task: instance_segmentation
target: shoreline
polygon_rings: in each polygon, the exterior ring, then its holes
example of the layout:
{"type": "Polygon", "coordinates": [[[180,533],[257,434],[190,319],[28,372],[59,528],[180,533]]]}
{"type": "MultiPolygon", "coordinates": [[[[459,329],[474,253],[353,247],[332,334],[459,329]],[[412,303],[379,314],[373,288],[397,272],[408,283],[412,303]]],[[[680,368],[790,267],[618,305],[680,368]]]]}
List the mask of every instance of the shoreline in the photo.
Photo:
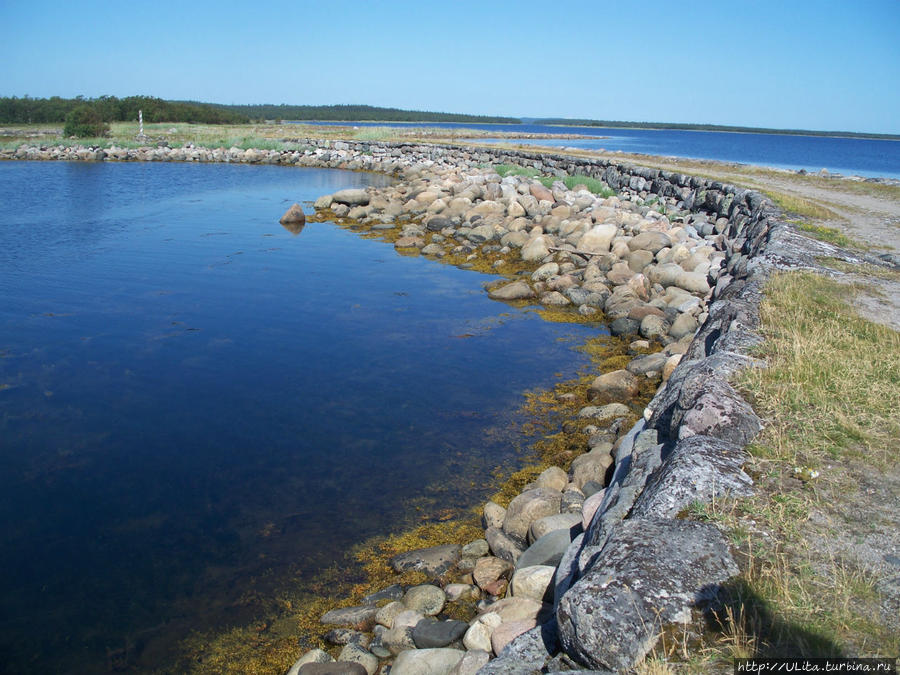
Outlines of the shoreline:
{"type": "MultiPolygon", "coordinates": [[[[617,211],[615,207],[621,206],[623,202],[627,202],[631,204],[637,204],[640,206],[646,206],[646,204],[641,202],[646,202],[650,197],[650,189],[653,185],[653,182],[659,179],[663,179],[668,182],[668,185],[673,186],[672,190],[674,190],[670,196],[665,198],[670,200],[674,200],[674,204],[668,201],[663,202],[665,206],[670,206],[674,207],[673,211],[672,213],[673,217],[671,221],[668,220],[668,215],[660,213],[660,215],[665,215],[667,221],[669,225],[677,221],[677,216],[675,215],[679,210],[688,213],[684,208],[680,209],[677,205],[678,201],[684,201],[693,194],[693,199],[690,200],[692,207],[696,205],[698,200],[701,208],[711,209],[715,212],[723,212],[728,213],[731,209],[731,205],[735,203],[738,198],[735,191],[729,192],[726,188],[730,186],[725,186],[720,183],[716,184],[713,182],[706,186],[695,185],[695,179],[689,180],[687,181],[688,185],[681,185],[679,184],[686,182],[682,180],[680,176],[669,176],[665,177],[658,173],[655,177],[652,172],[657,170],[650,170],[642,169],[639,167],[628,167],[634,171],[630,171],[630,176],[624,184],[624,189],[629,195],[633,194],[636,198],[634,200],[630,198],[626,200],[620,201],[616,204],[609,205],[605,203],[601,203],[598,207],[596,200],[591,208],[591,212],[596,208],[604,208],[608,206],[612,209],[612,213],[606,215],[612,216],[615,221],[617,211]],[[726,199],[729,195],[733,197],[726,207],[724,203],[726,199]],[[677,199],[676,195],[682,197],[682,200],[677,199]],[[699,187],[706,187],[707,189],[700,190],[699,187]],[[640,196],[643,192],[644,196],[640,196]],[[702,194],[702,199],[698,199],[700,198],[702,194]]],[[[522,218],[531,218],[533,222],[537,222],[536,223],[535,227],[538,227],[541,231],[536,233],[533,228],[531,229],[527,228],[517,229],[508,229],[506,234],[513,234],[517,233],[526,232],[528,237],[525,242],[521,242],[520,246],[518,249],[519,252],[523,251],[529,242],[534,243],[534,241],[546,235],[549,236],[556,236],[556,233],[552,231],[544,232],[542,227],[539,226],[544,223],[544,216],[549,216],[552,218],[556,217],[560,214],[553,214],[554,204],[570,201],[570,196],[564,192],[562,188],[553,185],[549,188],[545,186],[541,186],[550,193],[550,195],[555,200],[551,204],[551,208],[542,207],[541,203],[542,201],[547,202],[551,200],[546,199],[542,200],[537,198],[536,192],[542,195],[545,194],[541,190],[537,182],[533,182],[527,179],[521,179],[519,180],[515,180],[505,184],[514,187],[515,192],[512,196],[521,208],[524,213],[515,217],[522,218]],[[531,200],[520,200],[519,197],[529,197],[534,198],[534,200],[537,204],[533,204],[531,200]],[[554,195],[553,192],[555,190],[561,193],[561,199],[559,195],[554,195]],[[529,213],[527,206],[532,206],[531,210],[535,213],[529,213]],[[533,220],[537,215],[541,218],[536,221],[533,220]],[[545,213],[541,212],[543,209],[548,211],[545,213]],[[519,189],[520,187],[524,187],[524,191],[519,189]],[[522,204],[523,201],[527,202],[527,204],[522,204]]],[[[404,223],[399,223],[399,227],[394,229],[400,229],[400,231],[396,233],[399,235],[394,241],[395,246],[399,249],[405,249],[410,250],[415,249],[427,255],[430,255],[427,253],[425,253],[425,248],[435,243],[440,244],[444,242],[434,242],[434,235],[436,232],[439,236],[444,237],[444,241],[452,238],[455,239],[460,229],[459,227],[453,228],[449,224],[439,223],[444,226],[439,229],[433,228],[428,225],[432,221],[427,216],[429,207],[440,199],[444,198],[440,196],[436,196],[435,199],[431,200],[425,207],[421,213],[416,215],[423,215],[422,221],[421,221],[424,227],[420,228],[421,232],[417,232],[412,229],[408,229],[404,232],[402,228],[404,223]],[[455,231],[446,233],[443,231],[448,229],[452,229],[455,231]],[[400,241],[406,237],[406,241],[402,242],[400,241]],[[421,241],[415,241],[418,237],[421,241]],[[421,242],[421,246],[419,245],[421,242]]],[[[728,261],[727,273],[725,267],[720,264],[719,267],[724,275],[731,277],[735,271],[740,272],[741,266],[742,264],[745,269],[752,264],[752,261],[741,253],[735,253],[734,245],[730,243],[726,243],[730,241],[725,237],[723,235],[728,227],[731,227],[725,223],[718,222],[723,219],[728,220],[733,216],[729,215],[729,218],[725,218],[725,216],[721,216],[711,223],[707,219],[706,224],[710,225],[709,232],[711,233],[703,236],[708,237],[712,236],[714,240],[715,239],[720,238],[718,243],[728,248],[732,248],[732,249],[728,258],[729,262],[728,261]],[[721,231],[716,231],[720,228],[724,228],[721,231]]],[[[633,429],[616,429],[614,442],[609,444],[611,447],[607,450],[605,447],[605,443],[609,443],[609,439],[604,440],[604,445],[605,453],[597,453],[603,456],[604,458],[601,463],[607,461],[604,457],[610,457],[612,458],[614,454],[618,455],[614,458],[615,462],[614,465],[609,465],[606,467],[607,469],[611,466],[623,466],[620,460],[624,458],[624,453],[628,451],[622,448],[627,448],[629,442],[633,448],[636,440],[640,436],[642,432],[638,430],[638,433],[633,435],[629,441],[628,436],[633,429]],[[619,433],[620,431],[625,433],[619,433]]],[[[337,146],[337,143],[342,143],[339,140],[336,144],[335,142],[331,142],[330,146],[326,148],[317,148],[323,152],[317,156],[322,159],[324,155],[328,154],[328,158],[321,160],[327,163],[330,162],[336,162],[339,164],[344,163],[353,164],[354,162],[358,162],[360,166],[364,166],[367,164],[373,164],[366,159],[365,160],[366,155],[358,156],[351,152],[350,144],[346,143],[343,144],[347,146],[346,148],[337,146]],[[337,153],[339,156],[342,153],[348,153],[343,156],[340,156],[336,158],[331,156],[333,153],[337,153]]],[[[547,242],[542,242],[543,246],[547,251],[547,255],[541,256],[538,258],[535,258],[533,262],[537,262],[539,258],[542,262],[542,265],[551,264],[548,262],[543,262],[544,258],[551,257],[555,257],[550,253],[554,253],[554,251],[550,249],[555,249],[555,255],[557,256],[563,253],[567,255],[567,259],[563,264],[570,264],[574,266],[573,269],[568,269],[562,274],[558,274],[561,270],[557,269],[557,274],[555,274],[556,278],[562,276],[571,272],[577,271],[579,269],[584,269],[588,267],[589,263],[580,268],[579,267],[580,254],[577,252],[582,249],[576,247],[581,245],[582,241],[579,239],[574,246],[575,248],[567,249],[569,248],[553,247],[548,245],[547,242]]],[[[499,155],[505,159],[514,159],[518,160],[526,165],[529,163],[538,163],[542,164],[542,168],[544,169],[548,168],[548,162],[555,162],[558,160],[554,156],[550,156],[545,153],[534,153],[511,151],[500,149],[495,153],[491,153],[499,155]],[[506,157],[502,156],[506,155],[506,157]]],[[[425,163],[431,162],[428,166],[429,169],[433,168],[436,164],[440,168],[445,169],[449,171],[451,169],[446,169],[448,164],[453,164],[453,161],[442,161],[450,158],[446,157],[444,152],[438,152],[433,149],[429,150],[428,148],[412,149],[416,144],[411,143],[407,144],[400,143],[394,145],[398,145],[402,148],[405,145],[409,146],[412,154],[419,153],[425,157],[425,163]]],[[[351,213],[354,208],[358,208],[364,206],[368,206],[368,204],[362,205],[364,204],[352,202],[348,203],[339,199],[335,200],[333,195],[332,200],[327,206],[324,203],[320,206],[320,210],[331,209],[335,204],[339,207],[347,207],[346,210],[343,208],[338,209],[343,212],[343,215],[338,215],[337,218],[348,218],[353,221],[358,221],[361,219],[372,218],[374,214],[357,211],[352,219],[350,216],[351,213]]],[[[603,272],[603,279],[605,280],[598,282],[607,287],[606,291],[610,291],[609,295],[605,298],[603,298],[602,305],[602,311],[607,311],[606,302],[614,293],[614,288],[611,292],[609,286],[617,288],[624,286],[627,286],[636,275],[639,274],[643,275],[643,271],[641,272],[635,272],[631,274],[626,280],[624,275],[628,274],[628,271],[621,267],[618,268],[618,271],[622,273],[623,277],[616,277],[623,279],[625,283],[617,284],[609,277],[609,272],[612,272],[617,262],[612,262],[608,270],[599,270],[603,272]]],[[[777,215],[772,209],[770,204],[767,206],[764,201],[758,201],[754,204],[752,196],[746,194],[742,194],[740,198],[742,199],[744,204],[748,206],[751,212],[756,212],[756,217],[764,221],[764,225],[767,229],[769,226],[769,220],[773,218],[777,217],[777,215]]],[[[458,244],[461,246],[465,246],[472,249],[472,252],[462,251],[465,255],[467,257],[475,252],[475,250],[484,250],[481,248],[486,242],[494,240],[483,239],[479,242],[478,238],[488,233],[484,230],[481,230],[479,234],[475,235],[475,239],[470,237],[474,231],[481,227],[484,227],[484,225],[476,225],[475,227],[469,228],[469,232],[462,233],[462,237],[472,244],[478,244],[473,247],[466,244],[458,244]]],[[[505,535],[507,539],[512,539],[512,543],[515,544],[519,541],[521,541],[521,538],[517,539],[511,535],[519,531],[511,532],[516,526],[510,525],[509,528],[505,528],[506,522],[506,518],[505,515],[501,522],[499,527],[496,527],[497,523],[495,518],[494,523],[495,530],[499,530],[499,534],[495,532],[495,540],[500,543],[495,544],[502,550],[504,545],[509,543],[501,538],[500,535],[505,535]]],[[[638,236],[645,234],[643,227],[639,227],[635,232],[634,227],[638,223],[633,223],[629,224],[625,222],[621,223],[617,223],[617,227],[618,225],[624,226],[623,229],[624,236],[628,236],[629,232],[631,234],[630,238],[625,240],[624,242],[627,246],[629,255],[636,251],[651,250],[649,249],[638,248],[632,249],[629,245],[628,247],[628,242],[638,236]]],[[[707,280],[717,282],[713,288],[711,284],[707,283],[707,290],[703,294],[705,298],[707,293],[713,293],[719,295],[725,292],[725,286],[720,287],[718,281],[718,275],[712,276],[710,273],[713,267],[706,268],[707,276],[707,280]]],[[[270,154],[265,156],[265,153],[252,153],[248,155],[246,153],[242,156],[252,163],[254,160],[249,159],[255,157],[255,160],[255,161],[268,163],[283,163],[279,161],[269,162],[274,156],[270,154]]],[[[615,170],[612,174],[609,170],[613,164],[607,162],[606,168],[601,173],[606,177],[619,181],[623,176],[623,171],[619,170],[625,167],[620,167],[615,170]]],[[[497,215],[496,210],[491,208],[485,208],[481,210],[485,213],[475,214],[481,216],[474,220],[469,219],[469,220],[465,222],[474,223],[480,221],[485,221],[487,224],[487,218],[493,215],[497,215]]],[[[508,252],[504,254],[499,256],[494,256],[490,254],[500,253],[497,251],[491,251],[487,252],[489,256],[489,265],[493,266],[493,265],[501,260],[503,256],[513,252],[517,247],[513,244],[508,252]]],[[[533,293],[535,292],[535,284],[546,283],[552,280],[554,279],[554,274],[547,278],[547,282],[542,279],[535,280],[532,276],[530,282],[526,280],[526,284],[530,286],[533,293]]],[[[581,233],[581,239],[583,239],[589,232],[593,232],[595,228],[603,225],[603,222],[599,222],[592,217],[591,220],[591,225],[590,229],[586,231],[581,233]]],[[[444,209],[436,210],[432,213],[432,218],[442,217],[440,215],[442,211],[450,206],[452,199],[444,205],[444,209]]],[[[614,506],[613,499],[611,498],[604,497],[602,501],[605,503],[600,508],[605,510],[608,506],[614,506]]],[[[91,158],[90,154],[95,151],[85,151],[85,155],[79,158],[84,159],[98,159],[97,155],[95,152],[91,158]]],[[[472,154],[477,156],[473,159],[476,161],[469,160],[465,160],[470,162],[470,169],[473,168],[471,164],[479,164],[482,162],[478,162],[478,152],[476,149],[472,154]]],[[[559,291],[552,290],[548,290],[549,286],[545,286],[540,288],[541,289],[536,292],[544,294],[542,292],[547,291],[547,295],[554,292],[559,293],[559,291]]],[[[185,153],[178,152],[184,149],[175,149],[174,153],[176,157],[182,154],[186,157],[191,154],[195,149],[191,149],[190,148],[191,152],[185,153]]],[[[597,250],[599,251],[587,251],[592,256],[596,256],[611,252],[609,249],[605,252],[597,250]]],[[[654,313],[650,312],[651,313],[647,314],[642,318],[638,327],[639,332],[643,327],[644,319],[651,315],[656,316],[654,313]]],[[[430,194],[428,198],[421,200],[421,201],[417,199],[418,195],[415,195],[411,201],[415,201],[419,202],[415,208],[422,204],[422,202],[426,201],[431,198],[430,194]]],[[[707,312],[707,316],[704,317],[704,321],[697,322],[702,325],[706,325],[707,321],[711,318],[711,312],[707,312]]],[[[356,146],[365,145],[374,146],[378,146],[381,144],[375,143],[370,143],[372,144],[355,142],[352,144],[356,146]]],[[[613,241],[619,234],[614,234],[610,237],[610,241],[607,244],[611,250],[613,241]]],[[[631,311],[632,308],[629,308],[629,312],[620,318],[630,319],[635,322],[635,319],[630,317],[631,311]]],[[[424,174],[423,170],[419,172],[413,172],[413,180],[416,180],[415,174],[417,173],[420,180],[424,174]]],[[[686,220],[684,215],[681,216],[681,222],[685,225],[690,225],[689,218],[686,220]]],[[[486,589],[482,588],[477,584],[468,584],[471,586],[473,585],[479,588],[479,589],[482,594],[486,592],[486,589]]],[[[491,582],[485,582],[485,585],[490,586],[494,581],[498,581],[503,578],[501,574],[501,576],[491,582]]],[[[453,187],[454,183],[452,182],[447,185],[451,188],[448,193],[448,197],[453,191],[453,187]]],[[[740,246],[737,250],[739,251],[743,251],[743,247],[749,243],[745,238],[745,243],[740,246]]],[[[663,246],[653,253],[654,259],[660,250],[667,247],[663,246]]],[[[496,195],[499,200],[505,197],[502,190],[501,191],[500,195],[496,195]]],[[[181,161],[202,161],[204,160],[198,159],[185,159],[181,161]]],[[[594,292],[598,293],[602,296],[603,292],[598,290],[590,290],[589,293],[594,292]]],[[[481,202],[488,201],[499,203],[497,199],[491,200],[482,199],[481,202]]],[[[582,456],[587,456],[594,452],[593,448],[586,453],[582,456]]],[[[494,184],[493,181],[484,180],[486,181],[482,182],[486,185],[489,184],[494,184]]],[[[512,237],[505,245],[500,247],[501,249],[505,246],[509,246],[509,241],[517,237],[512,237]]],[[[636,212],[629,209],[623,209],[627,212],[634,214],[636,212]]],[[[327,216],[330,215],[337,215],[332,209],[330,214],[323,214],[327,216]]],[[[584,303],[584,307],[585,306],[591,309],[592,305],[588,303],[584,303]]],[[[649,208],[645,213],[641,214],[642,218],[650,212],[649,208]]],[[[498,290],[501,290],[512,284],[510,284],[501,286],[498,290]]],[[[499,237],[499,242],[497,243],[502,243],[504,234],[499,237]]],[[[361,152],[372,152],[371,146],[368,150],[362,150],[361,152]]],[[[387,164],[392,164],[393,160],[387,158],[387,164]]],[[[645,305],[634,306],[638,309],[645,306],[649,306],[649,304],[645,305]]],[[[662,230],[655,230],[651,229],[646,232],[658,232],[662,230]]],[[[506,206],[507,211],[512,204],[510,201],[506,206]]],[[[649,271],[646,276],[648,282],[651,275],[649,271]]],[[[503,558],[496,555],[491,557],[503,560],[503,558]]],[[[698,312],[696,318],[700,318],[698,317],[705,312],[698,312]]],[[[583,167],[587,165],[578,165],[576,161],[573,165],[583,167]]],[[[356,195],[357,201],[362,199],[360,195],[356,195]]],[[[622,256],[618,256],[619,263],[623,262],[622,261],[622,256]]],[[[519,208],[515,208],[514,210],[517,215],[519,212],[519,208]]],[[[503,217],[507,217],[511,215],[510,213],[505,213],[503,217]]],[[[463,560],[467,556],[460,556],[459,560],[463,560]]],[[[504,185],[503,180],[506,180],[501,178],[500,185],[504,185]]],[[[564,247],[567,242],[564,241],[556,243],[562,243],[564,247]]],[[[496,226],[500,224],[498,221],[491,226],[496,226]]],[[[599,236],[603,233],[600,232],[595,232],[596,235],[599,236]]],[[[554,478],[559,479],[559,475],[557,472],[554,478]]],[[[561,264],[559,262],[551,261],[559,266],[561,264]]],[[[459,148],[453,148],[452,151],[459,151],[459,148]]],[[[659,218],[653,218],[653,220],[658,221],[662,220],[659,218]]],[[[548,476],[545,482],[551,480],[551,477],[548,476]]],[[[607,488],[600,488],[603,489],[608,489],[611,484],[607,484],[607,488]]],[[[571,158],[567,158],[571,165],[572,163],[571,158]]],[[[445,253],[445,256],[452,253],[452,251],[445,253]]],[[[234,155],[236,161],[242,161],[237,159],[237,155],[234,155]]],[[[469,201],[473,204],[478,202],[471,200],[469,201]]],[[[649,263],[650,264],[656,265],[658,261],[657,262],[649,263]]],[[[532,274],[534,274],[538,271],[536,268],[532,274]]],[[[472,651],[486,651],[484,650],[469,650],[472,651]]],[[[667,188],[661,191],[665,192],[669,189],[667,188]]],[[[583,282],[581,288],[584,288],[585,284],[583,282]]],[[[602,221],[605,216],[603,216],[599,219],[602,221]]],[[[426,189],[422,192],[427,192],[430,190],[426,189]]],[[[571,286],[565,290],[569,290],[573,287],[571,286]]],[[[389,205],[391,200],[386,200],[389,205]]],[[[620,246],[620,251],[625,252],[620,246]]],[[[634,326],[633,325],[629,327],[633,330],[634,326]]],[[[456,193],[457,197],[462,193],[456,193]]],[[[560,221],[568,219],[560,218],[560,221]]],[[[687,349],[695,349],[689,346],[687,349]]],[[[603,511],[598,509],[598,512],[602,513],[603,511]]],[[[583,526],[583,529],[587,530],[588,528],[583,526]]],[[[495,589],[499,589],[499,587],[491,587],[495,589]]],[[[497,602],[503,602],[503,600],[497,600],[497,602]]],[[[504,623],[502,620],[498,626],[504,623]]],[[[353,167],[341,167],[344,168],[355,168],[353,167]]],[[[513,579],[509,579],[506,581],[513,581],[513,579]]],[[[493,613],[497,612],[487,612],[487,614],[493,613]]],[[[525,635],[527,631],[520,634],[525,635]]],[[[673,243],[670,237],[670,244],[673,243]]],[[[395,163],[394,168],[398,168],[395,163]]],[[[571,190],[569,192],[575,192],[577,191],[571,190]]],[[[373,218],[373,222],[378,219],[373,218]]],[[[534,248],[539,248],[536,244],[534,248]]],[[[595,521],[599,519],[589,519],[595,521]]],[[[484,621],[480,623],[484,626],[484,621]]],[[[388,630],[393,630],[393,628],[388,628],[388,630]]],[[[361,169],[364,170],[373,170],[371,169],[361,169]]],[[[726,260],[723,256],[722,261],[726,260]]],[[[642,424],[639,420],[638,425],[642,424]]],[[[522,627],[520,624],[517,629],[522,627]]],[[[697,281],[696,279],[692,279],[692,281],[697,281]]],[[[640,358],[644,355],[642,355],[636,358],[640,358]]],[[[623,368],[622,370],[627,370],[627,368],[623,368]]],[[[491,648],[493,649],[493,644],[491,644],[491,648]]],[[[497,625],[492,628],[496,629],[497,625]]],[[[468,199],[468,197],[464,197],[464,199],[468,199]]],[[[508,225],[510,221],[506,221],[508,225]]],[[[505,260],[502,264],[506,264],[505,260]]],[[[495,550],[495,554],[499,551],[495,550]]],[[[507,587],[511,584],[507,583],[507,587]]],[[[465,193],[465,190],[460,191],[465,193]]],[[[674,270],[669,270],[674,273],[674,270]]],[[[619,469],[616,469],[617,474],[619,469]]],[[[590,525],[593,526],[593,521],[590,525]]],[[[501,582],[500,586],[504,585],[501,582]]],[[[515,592],[512,596],[515,597],[515,592]]],[[[501,649],[496,651],[503,651],[501,649]]],[[[634,360],[633,358],[629,363],[634,360]]],[[[561,162],[565,160],[559,160],[561,162]]],[[[417,194],[423,194],[421,192],[417,194]]],[[[469,213],[466,210],[465,213],[469,213]]],[[[408,225],[411,223],[405,223],[408,225]]],[[[558,233],[561,230],[557,230],[558,233]]],[[[499,232],[495,233],[499,235],[499,232]]],[[[519,236],[518,239],[522,239],[519,236]]],[[[470,260],[465,262],[471,262],[470,260]]],[[[668,264],[667,262],[662,264],[668,264]]],[[[600,278],[599,276],[594,278],[600,278]]],[[[514,284],[519,282],[513,282],[514,284]]],[[[598,302],[596,299],[594,302],[598,302]]],[[[594,309],[598,309],[595,306],[594,309]]],[[[561,491],[565,493],[565,490],[561,491]]],[[[473,541],[468,543],[474,543],[473,541]]],[[[511,552],[509,555],[513,555],[511,552]]],[[[507,562],[511,562],[508,559],[507,562]]],[[[400,651],[406,651],[405,649],[400,651]]],[[[432,584],[426,584],[429,585],[434,585],[432,584]]],[[[359,645],[358,641],[356,644],[359,645]]],[[[483,641],[481,644],[484,645],[483,641]]],[[[654,322],[649,322],[648,324],[654,322]]],[[[693,338],[693,333],[691,335],[693,338]]],[[[492,605],[496,603],[491,603],[492,605]]],[[[737,215],[741,215],[740,213],[737,215]]],[[[686,228],[682,228],[682,230],[686,228]]],[[[694,228],[695,230],[698,228],[694,228]]],[[[584,251],[582,250],[582,254],[584,251]]],[[[679,263],[675,263],[676,265],[679,263]]],[[[647,290],[646,288],[643,290],[647,290]]],[[[624,334],[628,334],[627,332],[624,334]]],[[[600,447],[599,445],[596,447],[600,447]]],[[[488,540],[490,541],[490,537],[488,540]]],[[[473,577],[473,581],[475,580],[473,577]]],[[[396,599],[393,601],[397,601],[396,599]]],[[[495,631],[491,631],[492,633],[495,631]]],[[[348,651],[352,651],[352,649],[348,651]]],[[[387,651],[391,651],[390,649],[387,651]]],[[[652,291],[652,284],[651,289],[652,291]]],[[[535,601],[539,602],[538,600],[535,601]]],[[[532,638],[533,640],[533,633],[532,638]]],[[[371,198],[370,201],[371,204],[371,198]]],[[[649,333],[649,327],[648,330],[649,333]]],[[[546,587],[545,590],[546,593],[546,587]]]]}

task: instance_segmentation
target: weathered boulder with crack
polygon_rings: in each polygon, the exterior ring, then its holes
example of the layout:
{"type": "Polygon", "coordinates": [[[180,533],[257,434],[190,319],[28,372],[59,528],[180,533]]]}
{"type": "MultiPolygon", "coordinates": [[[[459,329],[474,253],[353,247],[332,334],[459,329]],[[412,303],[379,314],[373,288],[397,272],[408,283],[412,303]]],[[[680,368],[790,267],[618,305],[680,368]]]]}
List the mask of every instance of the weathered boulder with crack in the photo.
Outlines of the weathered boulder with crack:
{"type": "Polygon", "coordinates": [[[743,449],[732,443],[708,436],[694,435],[678,442],[659,470],[651,476],[631,512],[631,517],[646,518],[672,518],[693,502],[710,503],[714,498],[745,496],[752,494],[752,481],[741,468],[749,456],[743,449]]]}
{"type": "MultiPolygon", "coordinates": [[[[682,360],[664,387],[648,406],[653,411],[649,422],[650,426],[658,429],[662,440],[682,439],[692,435],[709,435],[742,446],[746,445],[762,428],[761,422],[752,409],[726,380],[723,370],[729,357],[724,354],[693,362],[682,360]]],[[[732,371],[738,365],[749,365],[750,359],[732,354],[738,364],[733,364],[732,371]]]]}
{"type": "Polygon", "coordinates": [[[655,644],[661,627],[669,623],[690,621],[693,609],[714,598],[719,584],[739,573],[724,538],[713,525],[682,520],[630,519],[620,523],[606,543],[593,565],[559,602],[557,613],[560,641],[567,654],[579,662],[598,668],[620,671],[632,669],[655,644]]]}

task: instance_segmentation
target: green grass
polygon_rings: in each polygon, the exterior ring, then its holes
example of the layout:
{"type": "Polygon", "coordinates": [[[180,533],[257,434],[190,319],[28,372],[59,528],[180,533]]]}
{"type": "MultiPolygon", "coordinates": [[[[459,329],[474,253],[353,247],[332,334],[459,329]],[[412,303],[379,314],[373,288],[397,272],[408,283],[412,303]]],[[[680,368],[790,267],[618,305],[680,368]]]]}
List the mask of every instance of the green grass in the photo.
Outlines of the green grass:
{"type": "Polygon", "coordinates": [[[790,193],[768,189],[762,191],[776,204],[787,213],[817,220],[832,220],[841,218],[835,212],[819,203],[790,193]]]}
{"type": "Polygon", "coordinates": [[[836,228],[806,222],[798,220],[790,221],[797,229],[811,236],[816,239],[839,246],[843,248],[859,248],[859,245],[836,228]]]}
{"type": "Polygon", "coordinates": [[[600,180],[580,174],[562,176],[546,175],[534,168],[508,164],[498,164],[493,167],[500,177],[513,176],[522,176],[535,178],[545,186],[549,188],[557,181],[562,181],[570,191],[581,184],[591,192],[605,198],[615,195],[617,193],[600,180]]]}

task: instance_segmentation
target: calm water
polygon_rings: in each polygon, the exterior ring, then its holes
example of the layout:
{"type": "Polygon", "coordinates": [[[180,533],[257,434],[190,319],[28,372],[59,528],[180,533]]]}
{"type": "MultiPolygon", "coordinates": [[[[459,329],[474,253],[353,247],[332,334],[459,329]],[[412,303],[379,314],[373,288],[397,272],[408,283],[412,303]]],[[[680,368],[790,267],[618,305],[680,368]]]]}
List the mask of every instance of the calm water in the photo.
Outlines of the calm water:
{"type": "MultiPolygon", "coordinates": [[[[745,163],[772,167],[816,171],[825,168],[832,172],[853,175],[900,178],[900,141],[749,133],[549,126],[528,124],[514,125],[430,124],[426,126],[534,133],[559,133],[599,136],[595,139],[535,140],[516,140],[523,144],[615,151],[745,163]]],[[[352,123],[361,126],[423,126],[414,124],[352,123]]]]}
{"type": "Polygon", "coordinates": [[[386,180],[374,175],[265,166],[0,162],[0,545],[0,669],[9,672],[103,672],[107,650],[131,645],[132,662],[145,669],[164,662],[173,643],[191,630],[250,618],[279,584],[302,579],[366,536],[389,531],[421,506],[426,517],[444,506],[468,506],[484,498],[463,478],[512,460],[511,414],[525,389],[547,384],[583,363],[571,343],[591,334],[585,327],[555,325],[488,299],[481,286],[489,277],[397,254],[391,246],[324,223],[312,223],[296,236],[276,223],[288,205],[339,189],[386,180]]]}

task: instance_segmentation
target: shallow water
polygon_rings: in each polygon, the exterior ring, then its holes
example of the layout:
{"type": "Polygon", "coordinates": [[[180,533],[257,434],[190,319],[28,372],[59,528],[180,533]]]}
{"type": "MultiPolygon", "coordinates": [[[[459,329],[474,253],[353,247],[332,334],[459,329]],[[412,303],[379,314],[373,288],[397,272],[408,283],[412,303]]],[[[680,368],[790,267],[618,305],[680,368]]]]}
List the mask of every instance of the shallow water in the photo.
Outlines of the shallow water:
{"type": "Polygon", "coordinates": [[[288,206],[345,187],[384,182],[378,175],[266,166],[0,162],[0,519],[0,669],[9,672],[103,672],[108,651],[130,645],[132,661],[144,670],[166,663],[171,645],[190,630],[244,621],[261,605],[253,600],[326,565],[354,543],[447,507],[469,507],[485,497],[467,478],[515,459],[512,415],[523,391],[571,374],[584,360],[571,347],[596,331],[541,321],[534,313],[490,301],[481,286],[489,277],[419,258],[400,257],[391,246],[324,223],[313,223],[295,235],[276,222],[288,206]]]}

